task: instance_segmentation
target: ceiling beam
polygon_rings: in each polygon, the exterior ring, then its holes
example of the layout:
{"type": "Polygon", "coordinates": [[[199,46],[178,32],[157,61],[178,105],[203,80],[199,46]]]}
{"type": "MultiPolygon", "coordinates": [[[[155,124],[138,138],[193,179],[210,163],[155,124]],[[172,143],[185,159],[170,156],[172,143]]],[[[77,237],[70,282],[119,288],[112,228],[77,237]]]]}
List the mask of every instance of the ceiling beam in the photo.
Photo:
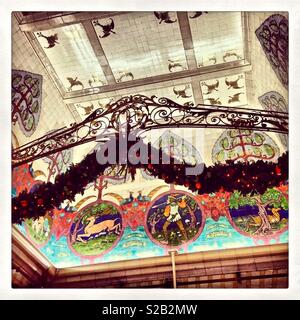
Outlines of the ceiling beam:
{"type": "Polygon", "coordinates": [[[95,12],[64,12],[53,16],[49,15],[49,12],[43,11],[36,15],[35,17],[33,16],[24,17],[20,18],[20,14],[18,15],[18,19],[21,31],[28,32],[34,32],[46,30],[61,27],[72,24],[81,23],[85,21],[97,19],[105,19],[114,16],[128,13],[129,12],[119,11],[95,12]]]}
{"type": "Polygon", "coordinates": [[[183,45],[184,49],[188,67],[188,69],[193,69],[197,68],[197,62],[194,50],[193,41],[190,27],[189,20],[187,12],[177,12],[177,14],[183,45]]]}
{"type": "Polygon", "coordinates": [[[253,67],[249,64],[244,64],[240,61],[235,61],[233,62],[203,67],[190,70],[186,70],[140,79],[135,79],[130,81],[122,82],[110,85],[106,85],[82,90],[78,91],[66,92],[64,96],[65,103],[76,103],[93,100],[101,99],[118,95],[124,95],[129,94],[127,90],[133,90],[135,94],[140,90],[144,91],[147,90],[154,90],[158,88],[189,83],[192,81],[198,81],[214,79],[219,77],[230,76],[251,71],[253,67]]]}
{"type": "Polygon", "coordinates": [[[103,49],[98,38],[98,36],[92,24],[92,21],[83,21],[82,25],[86,33],[91,45],[97,59],[102,69],[108,84],[116,84],[116,81],[111,68],[108,61],[103,49]]]}
{"type": "Polygon", "coordinates": [[[191,83],[191,85],[193,93],[194,100],[196,105],[205,103],[204,102],[204,101],[202,93],[200,86],[200,81],[196,79],[193,79],[191,83]]]}

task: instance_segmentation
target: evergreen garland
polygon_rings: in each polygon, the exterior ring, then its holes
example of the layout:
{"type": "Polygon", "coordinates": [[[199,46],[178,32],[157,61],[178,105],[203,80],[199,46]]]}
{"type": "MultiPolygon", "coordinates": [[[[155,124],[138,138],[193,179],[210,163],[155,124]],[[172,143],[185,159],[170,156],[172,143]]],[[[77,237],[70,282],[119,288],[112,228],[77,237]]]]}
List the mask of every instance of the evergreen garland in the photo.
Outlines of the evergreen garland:
{"type": "MultiPolygon", "coordinates": [[[[192,166],[185,163],[177,164],[172,157],[169,164],[162,164],[162,149],[159,150],[160,160],[159,164],[151,164],[151,151],[153,148],[149,143],[148,148],[148,164],[131,165],[129,161],[125,168],[131,175],[133,180],[137,169],[145,169],[157,178],[162,179],[168,184],[183,185],[191,190],[202,194],[223,191],[231,192],[237,190],[244,194],[263,194],[267,189],[287,182],[288,178],[288,153],[284,153],[280,158],[279,156],[277,163],[263,161],[261,160],[251,163],[235,163],[228,161],[224,164],[218,164],[211,166],[204,166],[203,172],[199,175],[194,175],[186,176],[186,168],[192,166]]],[[[98,176],[103,175],[104,171],[111,165],[108,164],[102,165],[97,162],[96,157],[96,152],[89,154],[79,163],[70,167],[66,172],[56,176],[54,184],[50,182],[42,183],[36,187],[34,191],[30,192],[26,189],[17,196],[12,199],[12,222],[21,224],[24,219],[42,216],[56,207],[59,207],[62,202],[66,200],[75,201],[75,194],[83,194],[86,185],[96,180],[98,176]]]]}

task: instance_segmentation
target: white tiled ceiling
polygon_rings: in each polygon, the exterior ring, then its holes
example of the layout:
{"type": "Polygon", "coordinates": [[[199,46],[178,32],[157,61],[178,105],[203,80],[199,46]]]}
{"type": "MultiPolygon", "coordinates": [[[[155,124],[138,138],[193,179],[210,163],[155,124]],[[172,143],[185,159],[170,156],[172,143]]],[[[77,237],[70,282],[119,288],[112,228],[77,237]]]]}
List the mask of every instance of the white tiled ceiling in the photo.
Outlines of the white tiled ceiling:
{"type": "MultiPolygon", "coordinates": [[[[76,79],[82,83],[85,88],[90,88],[90,83],[93,85],[101,85],[106,84],[106,80],[102,70],[84,29],[80,23],[71,25],[45,31],[41,32],[44,36],[49,36],[57,34],[58,40],[58,44],[51,48],[48,48],[48,41],[43,37],[39,36],[37,31],[35,35],[58,76],[63,84],[65,89],[68,90],[70,86],[70,83],[67,78],[71,78],[76,79]]],[[[82,89],[82,85],[77,85],[72,88],[73,91],[82,89]]]]}
{"type": "MultiPolygon", "coordinates": [[[[144,78],[162,74],[166,74],[170,72],[168,68],[169,60],[180,63],[183,68],[187,68],[185,54],[182,42],[178,21],[174,23],[163,23],[159,24],[159,20],[155,16],[153,12],[134,12],[113,17],[115,34],[111,34],[104,38],[98,37],[116,79],[120,78],[123,72],[131,72],[135,79],[144,78]]],[[[98,26],[94,26],[96,32],[98,36],[103,36],[102,28],[98,26]]],[[[98,20],[103,25],[109,24],[111,19],[98,20]]],[[[177,16],[175,12],[170,12],[170,16],[172,20],[176,20],[177,16]]],[[[130,80],[130,76],[121,80],[124,81],[130,80]]]]}
{"type": "MultiPolygon", "coordinates": [[[[189,20],[197,63],[199,67],[209,65],[222,63],[235,60],[240,60],[244,58],[243,47],[242,25],[241,12],[208,12],[208,14],[204,14],[197,18],[189,20]]],[[[193,16],[194,13],[190,12],[188,16],[193,16]]]]}

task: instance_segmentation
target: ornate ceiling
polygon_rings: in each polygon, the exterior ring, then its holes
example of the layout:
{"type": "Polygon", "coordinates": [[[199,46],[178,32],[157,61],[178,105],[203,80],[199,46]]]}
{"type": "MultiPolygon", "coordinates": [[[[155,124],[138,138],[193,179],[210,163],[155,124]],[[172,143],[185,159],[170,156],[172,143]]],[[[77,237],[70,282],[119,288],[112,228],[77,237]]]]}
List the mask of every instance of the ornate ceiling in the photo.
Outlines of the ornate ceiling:
{"type": "Polygon", "coordinates": [[[82,120],[95,108],[120,99],[123,95],[142,93],[148,95],[165,96],[181,104],[188,102],[240,106],[247,105],[247,94],[244,73],[251,71],[250,59],[247,55],[247,33],[243,32],[248,19],[242,12],[165,12],[90,12],[65,15],[58,12],[53,17],[39,13],[39,19],[35,21],[37,14],[23,16],[20,26],[26,33],[41,60],[55,82],[66,104],[77,111],[82,120]],[[225,80],[233,81],[238,79],[241,90],[226,86],[225,80]],[[219,81],[219,86],[210,92],[205,84],[210,85],[219,81]]]}
{"type": "MultiPolygon", "coordinates": [[[[125,96],[139,94],[149,96],[166,97],[180,104],[201,104],[272,110],[263,94],[279,91],[283,100],[287,98],[287,92],[281,89],[280,83],[265,57],[254,32],[268,16],[258,18],[242,12],[45,12],[33,13],[15,13],[21,31],[25,34],[41,63],[57,89],[57,93],[64,103],[66,115],[71,113],[77,124],[98,108],[109,108],[109,104],[125,96]],[[264,97],[261,104],[258,97],[264,97]]],[[[104,200],[118,206],[118,211],[124,213],[124,235],[116,250],[93,260],[80,253],[84,246],[79,241],[75,249],[69,238],[70,224],[84,206],[98,198],[99,190],[92,184],[88,185],[83,195],[77,195],[73,203],[65,203],[49,221],[50,226],[44,241],[38,244],[41,251],[56,265],[60,267],[120,260],[120,252],[124,253],[123,259],[128,259],[164,255],[164,246],[154,246],[150,239],[155,217],[149,216],[148,237],[142,227],[145,213],[163,192],[171,189],[164,181],[150,178],[145,171],[138,174],[135,181],[126,181],[122,184],[110,180],[102,195],[104,200]],[[133,206],[137,200],[141,209],[139,222],[133,219],[137,209],[133,206]],[[136,201],[132,203],[132,195],[136,201]]],[[[199,242],[191,242],[188,252],[256,245],[255,241],[235,231],[223,215],[218,226],[211,218],[199,242]],[[214,227],[220,234],[215,236],[214,227]],[[213,240],[220,235],[220,240],[213,240]]],[[[184,137],[187,153],[191,156],[191,150],[196,146],[206,164],[211,164],[220,153],[221,143],[216,147],[215,143],[229,140],[230,132],[210,129],[173,130],[169,137],[175,141],[179,137],[184,137]]],[[[96,142],[74,148],[72,154],[54,154],[52,159],[40,159],[33,163],[33,170],[40,181],[53,181],[56,174],[65,170],[65,164],[76,163],[92,150],[96,142]]],[[[42,136],[51,129],[59,129],[58,123],[70,124],[69,118],[63,119],[54,110],[42,110],[51,116],[48,129],[37,127],[37,137],[42,136]]],[[[288,142],[274,133],[270,133],[266,141],[277,143],[282,151],[288,142]]],[[[19,228],[29,237],[30,241],[36,242],[34,238],[30,239],[30,229],[34,235],[36,226],[27,224],[19,228]]],[[[245,144],[247,132],[238,132],[241,141],[245,144]]],[[[158,142],[160,132],[146,137],[158,142]]],[[[184,186],[177,186],[178,192],[188,192],[184,186]]],[[[287,242],[287,234],[283,234],[280,241],[287,242]]],[[[18,48],[14,47],[12,52],[18,55],[18,48]]],[[[17,141],[19,132],[15,131],[17,141]]]]}

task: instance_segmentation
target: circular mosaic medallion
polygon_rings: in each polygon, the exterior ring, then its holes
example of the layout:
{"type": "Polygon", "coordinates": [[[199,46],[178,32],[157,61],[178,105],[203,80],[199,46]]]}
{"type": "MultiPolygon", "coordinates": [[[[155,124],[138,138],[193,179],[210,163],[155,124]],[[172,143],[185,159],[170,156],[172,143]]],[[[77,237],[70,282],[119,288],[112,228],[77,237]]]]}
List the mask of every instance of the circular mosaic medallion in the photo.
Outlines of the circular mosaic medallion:
{"type": "Polygon", "coordinates": [[[187,193],[181,191],[174,193],[165,193],[153,201],[146,217],[146,230],[148,235],[151,240],[159,245],[177,247],[193,241],[199,236],[203,228],[204,222],[203,216],[199,206],[195,199],[187,193]]]}
{"type": "Polygon", "coordinates": [[[260,215],[258,206],[248,206],[242,206],[237,209],[229,209],[230,217],[230,221],[234,228],[240,233],[247,236],[254,237],[260,237],[271,236],[275,234],[279,234],[284,232],[287,228],[288,224],[288,211],[281,208],[276,208],[269,206],[263,208],[263,211],[260,215]]]}
{"type": "Polygon", "coordinates": [[[68,238],[68,242],[71,249],[76,255],[83,256],[89,256],[89,257],[102,255],[113,249],[120,239],[123,232],[122,223],[122,218],[119,210],[114,204],[107,202],[97,202],[89,205],[83,208],[74,219],[71,225],[68,238]]]}

